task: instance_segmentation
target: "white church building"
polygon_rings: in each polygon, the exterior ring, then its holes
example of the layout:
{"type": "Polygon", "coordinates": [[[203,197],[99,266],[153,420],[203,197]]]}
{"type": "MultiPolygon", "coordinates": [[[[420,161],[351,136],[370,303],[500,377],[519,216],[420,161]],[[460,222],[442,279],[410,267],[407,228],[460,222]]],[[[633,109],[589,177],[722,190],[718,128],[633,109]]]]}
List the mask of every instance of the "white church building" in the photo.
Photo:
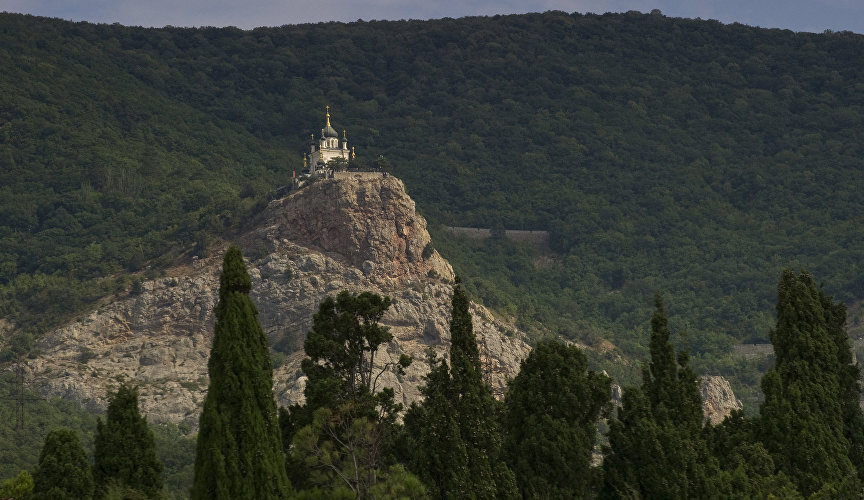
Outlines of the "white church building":
{"type": "Polygon", "coordinates": [[[321,129],[321,134],[316,148],[315,137],[313,133],[309,154],[304,154],[304,171],[310,175],[322,175],[326,173],[330,170],[327,166],[328,162],[335,159],[340,158],[344,159],[346,163],[354,158],[353,148],[349,151],[346,131],[343,130],[343,136],[341,142],[336,130],[331,125],[330,120],[329,105],[326,108],[326,120],[325,127],[321,129]]]}

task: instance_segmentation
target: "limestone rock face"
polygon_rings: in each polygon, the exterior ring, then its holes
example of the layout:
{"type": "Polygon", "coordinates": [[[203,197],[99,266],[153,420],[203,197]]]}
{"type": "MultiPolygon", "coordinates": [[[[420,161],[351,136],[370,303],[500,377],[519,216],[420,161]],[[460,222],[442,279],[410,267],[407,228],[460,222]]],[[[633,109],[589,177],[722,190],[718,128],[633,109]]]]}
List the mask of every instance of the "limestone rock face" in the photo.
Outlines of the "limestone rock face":
{"type": "MultiPolygon", "coordinates": [[[[454,274],[450,265],[432,248],[424,219],[418,215],[400,179],[368,174],[338,174],[335,179],[321,180],[284,198],[271,202],[247,233],[236,239],[245,254],[253,285],[251,297],[259,312],[258,317],[275,355],[274,388],[280,406],[301,401],[305,378],[300,369],[303,341],[320,301],[345,289],[355,292],[368,290],[392,297],[394,303],[382,321],[394,335],[394,340],[377,356],[380,366],[406,352],[416,359],[403,376],[387,373],[381,377],[386,385],[395,388],[397,400],[407,404],[420,398],[418,390],[428,369],[428,352],[446,354],[449,349],[449,313],[454,274]]],[[[124,378],[140,384],[140,407],[151,422],[185,422],[195,429],[208,384],[207,365],[212,337],[222,255],[216,254],[189,267],[173,269],[168,276],[144,283],[140,294],[120,298],[78,320],[43,336],[38,343],[39,357],[29,361],[28,369],[41,384],[42,395],[69,398],[92,410],[106,409],[105,392],[124,378]]],[[[514,377],[529,349],[518,329],[495,318],[489,310],[473,304],[474,324],[487,377],[497,393],[502,393],[507,379],[514,377]]]]}
{"type": "Polygon", "coordinates": [[[430,274],[452,282],[454,270],[432,248],[425,219],[416,214],[414,201],[406,195],[403,182],[391,176],[386,177],[373,173],[344,173],[336,173],[336,178],[314,183],[304,189],[301,196],[289,196],[273,202],[265,213],[260,228],[249,235],[251,239],[266,244],[272,241],[276,235],[329,256],[351,267],[359,270],[372,281],[384,285],[403,283],[407,280],[426,277],[430,274]]]}
{"type": "Polygon", "coordinates": [[[724,418],[730,414],[732,410],[739,410],[743,408],[742,404],[735,396],[728,381],[722,376],[708,376],[701,377],[701,390],[703,405],[703,413],[713,426],[722,422],[724,418]]]}

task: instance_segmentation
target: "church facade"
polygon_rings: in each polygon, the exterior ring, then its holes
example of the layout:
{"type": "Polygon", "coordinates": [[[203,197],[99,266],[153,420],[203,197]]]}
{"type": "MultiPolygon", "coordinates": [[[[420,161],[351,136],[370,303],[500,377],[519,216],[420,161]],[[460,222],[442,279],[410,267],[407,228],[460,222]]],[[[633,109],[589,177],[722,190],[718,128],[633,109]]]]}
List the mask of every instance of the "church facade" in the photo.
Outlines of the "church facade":
{"type": "Polygon", "coordinates": [[[337,132],[331,125],[330,120],[329,106],[327,106],[325,127],[321,129],[321,134],[316,147],[316,142],[314,134],[311,137],[310,153],[304,155],[304,173],[311,175],[321,175],[326,173],[331,169],[327,166],[330,161],[340,158],[347,162],[353,159],[353,151],[349,150],[346,133],[344,130],[341,142],[337,132]]]}

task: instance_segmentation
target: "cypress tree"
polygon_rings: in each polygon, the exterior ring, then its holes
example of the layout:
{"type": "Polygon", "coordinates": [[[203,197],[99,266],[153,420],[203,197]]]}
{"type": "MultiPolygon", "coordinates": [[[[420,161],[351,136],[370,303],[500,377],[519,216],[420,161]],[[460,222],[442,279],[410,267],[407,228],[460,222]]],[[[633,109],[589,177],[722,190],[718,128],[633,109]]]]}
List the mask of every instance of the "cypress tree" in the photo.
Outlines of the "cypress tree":
{"type": "Polygon", "coordinates": [[[643,370],[643,384],[641,388],[627,388],[624,392],[623,404],[616,419],[610,422],[608,454],[604,462],[604,487],[601,497],[606,498],[632,497],[680,499],[691,498],[709,498],[715,495],[718,488],[719,464],[709,452],[707,440],[702,432],[701,398],[698,379],[690,366],[687,353],[682,351],[676,357],[661,296],[655,294],[655,311],[651,321],[650,362],[643,370]]]}
{"type": "Polygon", "coordinates": [[[445,480],[445,484],[438,483],[431,485],[431,491],[437,491],[442,498],[507,499],[519,496],[514,475],[504,461],[502,447],[502,429],[499,421],[501,410],[490,389],[483,381],[478,347],[473,328],[468,299],[457,278],[453,293],[450,329],[451,336],[450,369],[447,377],[445,364],[434,366],[424,393],[435,396],[434,404],[410,418],[409,432],[423,436],[416,452],[415,463],[445,463],[440,457],[435,458],[435,436],[441,436],[449,442],[444,455],[456,460],[454,471],[438,470],[425,475],[445,480]],[[453,423],[458,424],[458,443],[454,434],[453,423]],[[463,489],[451,490],[450,486],[463,489]]]}
{"type": "Polygon", "coordinates": [[[850,489],[860,496],[856,469],[850,458],[851,447],[846,432],[855,430],[844,425],[844,418],[854,425],[855,414],[849,411],[849,383],[858,374],[849,369],[851,359],[845,339],[839,339],[845,321],[839,317],[843,311],[819,291],[809,273],[797,275],[789,269],[782,273],[778,288],[776,328],[770,334],[776,357],[775,366],[761,379],[765,400],[760,409],[760,437],[773,458],[777,468],[792,479],[800,492],[807,496],[820,491],[829,495],[850,489]]]}
{"type": "Polygon", "coordinates": [[[223,264],[212,347],[208,367],[210,382],[200,421],[194,476],[191,498],[212,500],[245,499],[271,499],[286,498],[290,489],[284,466],[284,457],[272,388],[272,364],[265,336],[257,320],[257,311],[249,297],[251,282],[238,247],[232,246],[226,253],[223,264]]]}
{"type": "Polygon", "coordinates": [[[523,498],[583,498],[589,495],[595,476],[591,469],[591,458],[597,432],[597,422],[601,413],[609,405],[610,378],[587,370],[587,361],[581,350],[558,341],[540,343],[521,364],[519,373],[509,385],[505,400],[505,450],[508,463],[515,474],[523,498]]]}
{"type": "Polygon", "coordinates": [[[860,404],[860,390],[859,385],[860,373],[859,364],[853,361],[852,352],[846,328],[846,305],[835,301],[820,289],[820,301],[822,305],[826,322],[827,333],[836,345],[838,360],[837,369],[844,434],[849,444],[849,457],[856,470],[859,479],[864,478],[864,416],[860,404]]]}
{"type": "Polygon", "coordinates": [[[802,497],[788,476],[781,471],[777,471],[772,457],[758,437],[758,419],[745,418],[742,410],[734,410],[719,426],[707,428],[712,455],[717,458],[721,471],[721,478],[717,496],[721,498],[769,498],[798,499],[802,497]]]}
{"type": "Polygon", "coordinates": [[[93,498],[94,484],[92,473],[85,451],[81,445],[75,432],[67,429],[58,429],[50,432],[46,438],[39,458],[38,467],[33,477],[34,486],[33,491],[33,500],[89,500],[93,498]]]}
{"type": "Polygon", "coordinates": [[[661,428],[653,417],[649,400],[640,387],[624,387],[621,407],[617,411],[616,418],[609,421],[609,444],[603,464],[604,478],[604,485],[599,498],[605,499],[672,498],[685,498],[676,486],[686,482],[686,477],[681,468],[669,468],[661,428]],[[662,495],[654,497],[657,492],[662,495]]]}
{"type": "Polygon", "coordinates": [[[97,420],[97,430],[94,442],[94,461],[93,474],[96,485],[96,497],[101,499],[112,484],[139,492],[148,498],[157,498],[163,489],[162,465],[156,456],[154,438],[145,418],[140,415],[138,405],[138,388],[127,384],[122,384],[111,397],[105,421],[97,420]]]}
{"type": "Polygon", "coordinates": [[[701,404],[701,395],[698,377],[689,365],[689,357],[687,351],[679,351],[676,361],[675,349],[671,342],[671,333],[668,327],[668,321],[662,299],[659,294],[655,294],[654,300],[655,310],[651,320],[651,335],[649,346],[651,361],[643,370],[643,389],[647,396],[656,420],[661,423],[668,421],[692,431],[698,431],[701,427],[703,420],[701,404]]]}
{"type": "Polygon", "coordinates": [[[459,492],[469,491],[472,480],[468,468],[468,456],[467,447],[460,434],[460,424],[454,403],[456,395],[446,360],[436,358],[433,353],[430,362],[430,371],[426,377],[426,385],[419,390],[424,397],[422,405],[413,402],[405,418],[405,425],[410,442],[411,458],[411,467],[430,488],[433,498],[443,499],[459,497],[459,492]]]}

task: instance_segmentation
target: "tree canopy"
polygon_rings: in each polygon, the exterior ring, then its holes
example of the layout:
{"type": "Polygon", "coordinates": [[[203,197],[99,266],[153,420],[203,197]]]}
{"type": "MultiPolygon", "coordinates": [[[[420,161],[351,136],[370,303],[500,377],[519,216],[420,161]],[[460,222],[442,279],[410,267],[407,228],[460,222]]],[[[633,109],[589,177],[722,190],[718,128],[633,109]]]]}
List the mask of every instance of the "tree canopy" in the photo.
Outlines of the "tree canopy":
{"type": "MultiPolygon", "coordinates": [[[[404,180],[433,229],[436,246],[465,277],[464,291],[518,319],[521,328],[594,344],[608,339],[628,358],[649,355],[667,360],[650,368],[643,392],[629,391],[621,417],[646,426],[679,405],[692,403],[692,392],[667,394],[669,350],[656,352],[644,330],[652,291],[662,288],[677,306],[667,322],[689,332],[673,342],[692,349],[694,365],[738,342],[777,341],[778,364],[765,381],[764,432],[778,438],[734,453],[754,470],[804,471],[802,460],[830,458],[837,473],[864,469],[856,369],[847,357],[840,304],[864,298],[861,183],[864,36],[846,32],[802,33],[636,13],[595,15],[552,13],[419,21],[332,23],[239,30],[235,28],[147,28],[89,24],[0,13],[0,268],[0,316],[15,328],[2,339],[2,362],[27,354],[40,333],[110,294],[122,295],[167,266],[210,251],[214,240],[240,230],[299,166],[309,131],[320,124],[322,106],[331,104],[367,163],[385,166],[404,180]],[[805,325],[773,318],[774,279],[781,267],[808,267],[831,284],[832,294],[792,293],[816,319],[805,325]],[[444,225],[537,230],[549,235],[537,249],[501,237],[472,243],[446,233],[444,225]],[[807,419],[783,421],[787,409],[826,403],[840,415],[811,427],[807,419]],[[791,458],[790,428],[801,432],[807,453],[791,458]],[[805,369],[820,369],[821,395],[798,373],[805,369]]],[[[436,367],[430,381],[455,377],[471,386],[473,355],[468,344],[458,357],[436,367]]],[[[804,473],[795,477],[804,492],[825,485],[804,473]]],[[[454,415],[442,410],[442,436],[453,436],[454,415]]],[[[442,404],[454,396],[443,389],[428,396],[442,404]]],[[[784,311],[796,311],[797,303],[784,300],[784,311]]],[[[690,413],[669,415],[693,423],[690,413]]]]}
{"type": "Polygon", "coordinates": [[[94,447],[94,459],[93,476],[95,480],[97,498],[104,498],[111,487],[117,487],[134,491],[146,498],[157,499],[163,492],[163,466],[156,456],[154,437],[145,419],[138,410],[138,388],[125,382],[114,393],[109,395],[109,405],[105,420],[98,419],[94,447]]]}
{"type": "Polygon", "coordinates": [[[393,446],[398,429],[397,421],[403,405],[395,403],[393,389],[379,384],[379,378],[387,372],[401,375],[412,360],[410,356],[388,352],[388,345],[393,338],[388,328],[378,323],[391,305],[391,298],[367,291],[355,295],[346,290],[323,300],[313,318],[313,328],[307,335],[304,345],[307,356],[301,365],[308,378],[304,391],[306,403],[279,410],[289,473],[302,494],[342,495],[364,499],[390,494],[422,498],[426,491],[416,477],[395,461],[393,446]]]}
{"type": "Polygon", "coordinates": [[[284,466],[285,460],[281,445],[281,436],[273,392],[272,365],[266,338],[257,320],[257,310],[249,297],[251,282],[239,247],[232,246],[226,251],[220,277],[219,300],[216,306],[216,320],[208,367],[210,382],[200,419],[194,478],[191,499],[283,499],[290,493],[290,487],[284,466]]]}
{"type": "Polygon", "coordinates": [[[332,23],[239,30],[235,28],[144,28],[78,23],[11,14],[0,15],[0,86],[0,286],[0,313],[25,331],[5,356],[28,350],[36,334],[103,296],[129,289],[122,271],[151,272],[205,251],[212,240],[240,227],[300,167],[309,132],[321,126],[324,104],[333,106],[335,127],[347,129],[367,164],[384,154],[432,224],[548,230],[553,259],[545,260],[507,242],[469,243],[435,233],[436,245],[465,278],[466,290],[492,307],[518,314],[524,324],[588,341],[609,337],[627,355],[642,356],[648,346],[636,332],[650,311],[647,298],[660,288],[679,306],[670,321],[688,325],[693,352],[724,350],[735,340],[768,341],[775,274],[787,266],[806,266],[830,282],[843,302],[864,296],[864,282],[855,271],[864,251],[860,198],[852,187],[861,184],[862,49],[864,37],[850,33],[799,33],[635,13],[602,15],[550,13],[419,21],[332,23]]]}
{"type": "Polygon", "coordinates": [[[502,448],[503,432],[500,421],[501,408],[483,379],[478,347],[467,297],[458,277],[453,290],[450,327],[450,366],[443,360],[432,359],[426,386],[421,391],[429,404],[413,405],[406,416],[406,427],[414,443],[411,455],[414,468],[437,498],[454,498],[501,499],[518,497],[518,491],[514,474],[505,462],[502,448]]]}
{"type": "Polygon", "coordinates": [[[811,275],[804,273],[797,275],[792,270],[784,270],[777,288],[777,324],[771,335],[776,357],[775,366],[763,377],[762,384],[765,400],[760,409],[761,438],[773,457],[777,468],[787,474],[803,494],[809,495],[819,491],[861,491],[848,436],[860,437],[861,428],[851,429],[847,425],[860,425],[861,410],[859,405],[853,414],[845,411],[847,392],[845,382],[851,358],[844,328],[845,309],[823,293],[816,285],[811,275]]]}
{"type": "Polygon", "coordinates": [[[703,418],[698,378],[690,366],[686,351],[675,355],[663,302],[659,294],[655,294],[655,311],[651,319],[650,358],[643,371],[642,387],[626,387],[617,417],[610,422],[608,453],[603,465],[605,477],[601,498],[667,498],[671,499],[712,498],[721,490],[719,462],[710,452],[706,437],[702,431],[703,418]]]}
{"type": "Polygon", "coordinates": [[[537,345],[521,364],[519,373],[508,385],[503,422],[505,457],[514,473],[523,498],[585,498],[591,496],[599,478],[591,466],[592,454],[598,435],[597,422],[610,403],[611,383],[609,377],[588,370],[586,358],[579,348],[559,341],[547,341],[537,345]]]}
{"type": "Polygon", "coordinates": [[[58,429],[50,432],[46,438],[39,459],[39,464],[33,477],[33,492],[35,500],[71,500],[75,499],[88,500],[94,497],[94,478],[85,452],[79,441],[76,433],[67,429],[58,429]]]}

